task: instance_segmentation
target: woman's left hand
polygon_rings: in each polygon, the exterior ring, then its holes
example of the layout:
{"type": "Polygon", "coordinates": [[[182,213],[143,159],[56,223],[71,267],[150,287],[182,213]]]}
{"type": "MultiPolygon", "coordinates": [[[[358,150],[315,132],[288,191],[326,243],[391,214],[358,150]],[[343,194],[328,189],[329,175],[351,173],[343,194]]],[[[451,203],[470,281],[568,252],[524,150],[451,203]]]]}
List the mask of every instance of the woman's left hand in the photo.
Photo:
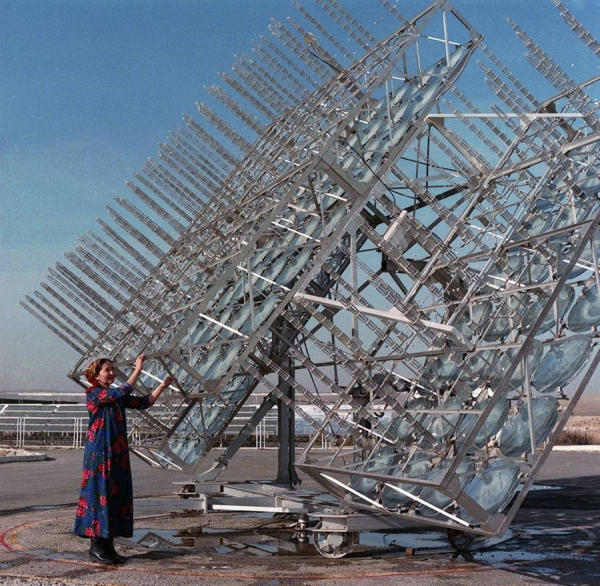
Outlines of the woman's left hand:
{"type": "Polygon", "coordinates": [[[174,377],[168,376],[163,380],[162,385],[166,388],[167,388],[176,382],[174,377]]]}

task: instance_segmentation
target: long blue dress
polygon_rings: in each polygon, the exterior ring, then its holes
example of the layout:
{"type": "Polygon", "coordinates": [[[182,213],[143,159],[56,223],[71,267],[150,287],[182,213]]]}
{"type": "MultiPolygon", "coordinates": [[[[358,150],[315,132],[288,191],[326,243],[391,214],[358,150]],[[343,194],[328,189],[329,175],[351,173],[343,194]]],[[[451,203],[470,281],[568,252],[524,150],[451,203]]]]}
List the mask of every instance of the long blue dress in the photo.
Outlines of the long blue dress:
{"type": "Polygon", "coordinates": [[[103,389],[99,387],[90,387],[86,393],[86,403],[89,414],[89,422],[84,457],[81,493],[78,504],[74,529],[75,534],[84,537],[131,537],[133,532],[133,492],[127,435],[126,408],[143,409],[149,407],[150,396],[131,396],[132,387],[127,383],[118,388],[103,389]]]}

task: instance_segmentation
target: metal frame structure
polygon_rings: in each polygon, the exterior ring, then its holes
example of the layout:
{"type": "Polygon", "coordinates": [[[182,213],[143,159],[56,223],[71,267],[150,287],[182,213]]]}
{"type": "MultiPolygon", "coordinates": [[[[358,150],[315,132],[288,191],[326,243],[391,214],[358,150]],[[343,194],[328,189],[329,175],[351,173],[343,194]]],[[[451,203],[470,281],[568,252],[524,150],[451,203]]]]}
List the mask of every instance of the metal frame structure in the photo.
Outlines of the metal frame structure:
{"type": "MultiPolygon", "coordinates": [[[[419,14],[406,19],[388,0],[378,2],[386,24],[376,37],[334,0],[315,0],[322,20],[298,4],[303,20],[270,25],[277,42],[264,38],[254,43],[254,57],[242,56],[222,79],[237,95],[217,86],[208,89],[231,114],[221,117],[205,103],[197,107],[221,139],[185,115],[186,128],[170,134],[156,161],[151,161],[126,184],[146,209],[116,197],[120,210],[108,208],[115,227],[99,221],[110,242],[95,235],[82,237],[82,246],[66,255],[74,269],[58,263],[42,287],[54,300],[38,292],[22,304],[82,355],[69,376],[79,382],[86,365],[99,354],[111,356],[122,375],[141,351],[151,359],[141,381],[145,392],[165,369],[178,380],[166,398],[172,416],[162,420],[147,413],[136,452],[154,465],[184,469],[197,478],[213,481],[268,410],[279,405],[282,442],[278,481],[295,484],[293,416],[303,402],[319,408],[324,418],[312,421],[316,432],[296,464],[349,509],[483,535],[503,534],[597,366],[600,316],[599,227],[599,160],[598,77],[576,83],[515,23],[509,23],[528,51],[527,58],[553,92],[537,98],[494,55],[464,17],[444,0],[437,0],[419,14]],[[200,464],[255,389],[269,393],[236,442],[201,476],[200,464]],[[322,436],[338,447],[326,457],[314,448],[322,436]],[[484,78],[474,82],[476,53],[484,78]],[[570,398],[563,389],[575,379],[579,384],[570,398]],[[324,390],[337,396],[332,405],[320,398],[324,390]]],[[[558,0],[552,0],[573,32],[598,56],[598,43],[558,0]]],[[[319,547],[337,556],[346,547],[336,539],[319,547]]]]}

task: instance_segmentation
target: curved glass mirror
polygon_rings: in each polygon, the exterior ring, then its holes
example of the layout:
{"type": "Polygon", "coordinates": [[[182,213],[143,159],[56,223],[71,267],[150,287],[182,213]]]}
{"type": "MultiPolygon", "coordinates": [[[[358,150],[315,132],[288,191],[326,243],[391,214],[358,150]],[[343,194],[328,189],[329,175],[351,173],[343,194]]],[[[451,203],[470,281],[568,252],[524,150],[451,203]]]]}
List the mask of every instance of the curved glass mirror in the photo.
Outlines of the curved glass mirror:
{"type": "MultiPolygon", "coordinates": [[[[549,309],[545,317],[536,334],[541,334],[553,328],[556,324],[556,317],[563,319],[571,306],[575,297],[575,291],[572,286],[566,285],[561,289],[555,302],[549,309]]],[[[522,331],[526,333],[529,332],[531,328],[545,307],[550,296],[549,294],[538,294],[538,299],[530,307],[523,319],[521,326],[522,331]]]]}
{"type": "Polygon", "coordinates": [[[428,385],[429,383],[446,382],[453,379],[459,369],[458,364],[446,356],[440,356],[428,361],[424,371],[423,384],[428,385]]]}
{"type": "Polygon", "coordinates": [[[471,339],[475,333],[477,333],[488,319],[493,307],[491,302],[487,301],[472,303],[467,311],[457,319],[454,325],[467,339],[471,339]]]}
{"type": "MultiPolygon", "coordinates": [[[[509,417],[500,435],[499,442],[500,449],[505,456],[516,457],[532,451],[529,418],[529,412],[527,403],[523,403],[517,411],[509,417]]],[[[554,427],[558,418],[558,401],[552,397],[537,397],[532,400],[532,409],[533,415],[532,420],[535,439],[535,447],[539,446],[548,436],[554,427]]]]}
{"type": "MultiPolygon", "coordinates": [[[[437,441],[446,441],[452,434],[461,415],[459,411],[464,408],[464,401],[459,397],[452,397],[434,408],[438,413],[426,415],[423,421],[423,425],[437,441]]],[[[430,445],[430,441],[426,438],[423,438],[421,445],[430,445]]]]}
{"type": "MultiPolygon", "coordinates": [[[[510,407],[510,403],[508,399],[504,397],[500,397],[484,421],[475,438],[472,444],[472,450],[480,449],[488,443],[499,431],[508,417],[510,407]]],[[[466,415],[459,427],[456,439],[457,448],[461,448],[473,428],[478,421],[480,414],[466,415]]],[[[475,403],[474,409],[480,410],[484,410],[489,403],[489,398],[483,398],[475,403]]]]}
{"type": "Polygon", "coordinates": [[[418,413],[411,412],[410,409],[424,409],[427,405],[427,400],[422,398],[412,400],[406,404],[405,408],[407,411],[407,418],[401,416],[397,416],[391,419],[387,434],[398,443],[406,446],[410,445],[415,441],[417,436],[415,427],[408,421],[408,418],[419,422],[423,420],[423,415],[418,413]]]}
{"type": "Polygon", "coordinates": [[[594,327],[597,328],[600,326],[600,297],[597,287],[592,287],[581,294],[575,303],[568,317],[567,325],[569,329],[575,332],[582,332],[587,331],[594,327]]]}
{"type": "Polygon", "coordinates": [[[489,327],[485,330],[484,341],[497,341],[507,336],[514,328],[518,326],[523,316],[527,313],[531,304],[531,296],[525,293],[517,293],[504,298],[500,307],[496,307],[489,318],[490,323],[489,327]]]}
{"type": "MultiPolygon", "coordinates": [[[[502,379],[520,351],[520,347],[513,347],[505,351],[497,360],[488,376],[489,384],[493,391],[505,393],[509,392],[518,388],[523,384],[525,371],[522,358],[517,365],[502,390],[499,387],[502,379]]],[[[533,340],[532,345],[532,352],[527,357],[529,369],[529,373],[532,373],[537,367],[543,356],[543,348],[541,343],[537,340],[533,340]]]]}
{"type": "MultiPolygon", "coordinates": [[[[518,486],[520,469],[518,463],[508,460],[499,460],[489,464],[472,479],[465,492],[490,514],[497,514],[506,507],[512,498],[518,486]]],[[[478,520],[462,508],[460,514],[461,518],[476,524],[478,520]]]]}
{"type": "Polygon", "coordinates": [[[550,392],[569,383],[574,378],[590,357],[592,350],[592,342],[587,336],[578,335],[549,344],[547,353],[543,357],[535,371],[532,382],[536,389],[541,392],[550,392]]]}
{"type": "MultiPolygon", "coordinates": [[[[432,487],[424,487],[419,494],[420,498],[440,509],[445,509],[453,503],[454,499],[448,496],[432,487]]],[[[461,488],[465,488],[471,480],[475,471],[475,467],[474,463],[470,458],[466,458],[457,468],[455,473],[459,480],[461,488]]],[[[436,473],[429,476],[427,480],[435,481],[436,478],[442,478],[445,472],[450,466],[452,462],[447,459],[444,463],[436,467],[436,473]]],[[[421,504],[419,511],[423,516],[434,516],[439,514],[436,510],[421,504]]]]}
{"type": "MultiPolygon", "coordinates": [[[[391,470],[398,457],[397,453],[392,447],[384,446],[377,449],[365,463],[360,465],[357,469],[358,471],[383,475],[392,475],[391,470]]],[[[371,478],[356,476],[351,476],[350,487],[368,497],[375,489],[377,485],[377,480],[371,478]]]]}
{"type": "MultiPolygon", "coordinates": [[[[398,469],[394,476],[410,478],[426,478],[430,470],[431,462],[428,456],[422,452],[418,452],[410,459],[412,460],[401,469],[398,469]]],[[[389,509],[394,509],[404,505],[413,502],[410,496],[404,494],[386,485],[382,492],[382,504],[389,509]]],[[[408,483],[396,482],[390,484],[412,494],[417,494],[422,488],[421,486],[408,483]]]]}

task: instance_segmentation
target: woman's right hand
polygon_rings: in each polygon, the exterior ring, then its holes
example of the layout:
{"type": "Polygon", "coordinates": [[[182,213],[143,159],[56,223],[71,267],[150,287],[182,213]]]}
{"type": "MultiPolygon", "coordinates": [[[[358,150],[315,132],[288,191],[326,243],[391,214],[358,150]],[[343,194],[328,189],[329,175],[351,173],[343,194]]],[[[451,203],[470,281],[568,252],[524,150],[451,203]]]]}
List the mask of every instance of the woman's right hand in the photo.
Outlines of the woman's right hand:
{"type": "Polygon", "coordinates": [[[135,361],[135,370],[141,371],[143,366],[143,364],[146,358],[144,354],[139,354],[135,361]]]}

